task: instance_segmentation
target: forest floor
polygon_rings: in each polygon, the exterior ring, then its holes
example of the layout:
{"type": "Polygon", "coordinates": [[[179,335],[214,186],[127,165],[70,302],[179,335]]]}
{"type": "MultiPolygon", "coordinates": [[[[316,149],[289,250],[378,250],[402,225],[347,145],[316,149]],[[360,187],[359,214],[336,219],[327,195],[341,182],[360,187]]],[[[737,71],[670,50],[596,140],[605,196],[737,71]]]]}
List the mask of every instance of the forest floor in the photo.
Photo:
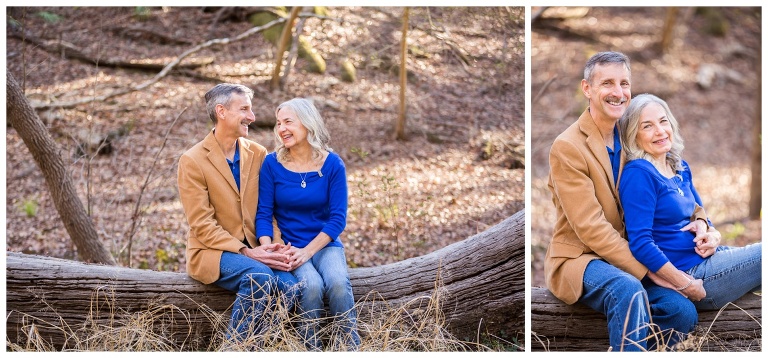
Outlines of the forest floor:
{"type": "MultiPolygon", "coordinates": [[[[398,76],[395,68],[399,60],[403,8],[364,7],[360,8],[330,8],[326,18],[308,17],[302,34],[328,62],[325,74],[310,73],[308,61],[298,58],[282,91],[269,90],[275,47],[259,34],[241,41],[205,49],[191,57],[215,59],[212,64],[192,70],[175,71],[143,90],[70,108],[58,107],[37,111],[59,147],[80,195],[105,246],[126,266],[183,272],[185,268],[184,250],[188,226],[177,194],[176,173],[179,155],[205,137],[212,126],[204,110],[203,94],[218,82],[237,82],[255,89],[253,105],[257,121],[267,125],[253,128],[248,136],[271,150],[275,145],[271,129],[274,107],[293,97],[312,97],[330,128],[333,148],[347,164],[349,191],[348,223],[342,237],[350,267],[380,265],[422,255],[481,232],[524,208],[524,64],[524,8],[412,8],[410,18],[407,100],[408,105],[407,140],[394,141],[394,124],[398,114],[398,76]],[[109,154],[80,153],[77,146],[84,138],[101,136],[114,132],[109,154]],[[356,82],[342,82],[340,62],[349,58],[357,68],[356,82]],[[134,236],[130,235],[133,222],[139,223],[134,236]]],[[[194,46],[214,38],[231,38],[253,27],[242,15],[246,9],[216,20],[216,9],[189,8],[89,7],[41,8],[8,8],[9,20],[6,59],[8,68],[33,103],[55,103],[98,96],[150,80],[157,72],[100,66],[67,57],[63,51],[51,52],[11,34],[19,28],[38,40],[64,42],[91,58],[164,64],[194,46]]],[[[6,127],[6,249],[12,251],[76,259],[76,250],[63,227],[37,165],[15,129],[6,127]]]]}
{"type": "MultiPolygon", "coordinates": [[[[759,8],[719,8],[716,12],[696,11],[686,8],[680,10],[672,44],[668,52],[662,55],[656,50],[661,34],[666,13],[664,8],[621,8],[549,8],[540,21],[532,25],[531,48],[532,87],[531,158],[528,168],[531,172],[531,238],[532,282],[534,286],[543,286],[543,260],[555,220],[554,208],[547,184],[549,148],[555,137],[576,120],[588,105],[580,89],[584,63],[594,53],[607,50],[622,51],[630,57],[632,70],[632,95],[652,93],[666,100],[679,123],[685,143],[683,157],[691,166],[695,184],[711,220],[724,236],[722,244],[742,246],[748,243],[761,241],[761,220],[748,220],[750,194],[752,149],[760,145],[754,137],[753,129],[760,121],[759,106],[761,17],[759,8]],[[710,86],[698,81],[709,73],[715,75],[710,86]]],[[[536,14],[540,8],[534,7],[530,13],[536,14]]]]}

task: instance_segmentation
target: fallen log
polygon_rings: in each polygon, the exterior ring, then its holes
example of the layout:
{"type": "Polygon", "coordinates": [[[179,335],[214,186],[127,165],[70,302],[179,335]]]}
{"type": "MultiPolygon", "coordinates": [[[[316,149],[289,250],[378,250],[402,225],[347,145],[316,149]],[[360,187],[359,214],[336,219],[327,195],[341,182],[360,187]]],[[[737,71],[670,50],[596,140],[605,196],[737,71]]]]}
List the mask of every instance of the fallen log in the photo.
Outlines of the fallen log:
{"type": "MultiPolygon", "coordinates": [[[[531,351],[607,351],[609,347],[606,321],[605,316],[582,304],[567,305],[552,295],[546,288],[531,287],[531,351]]],[[[686,345],[685,350],[704,351],[761,351],[761,295],[749,293],[720,311],[704,311],[699,313],[699,323],[696,330],[686,345]]]]}
{"type": "MultiPolygon", "coordinates": [[[[209,316],[211,312],[224,313],[229,310],[235,294],[211,285],[204,285],[191,279],[184,273],[162,272],[92,264],[47,257],[8,252],[6,259],[6,274],[7,340],[14,343],[29,337],[31,332],[55,347],[65,346],[66,332],[75,332],[81,327],[93,325],[113,325],[121,319],[142,312],[164,309],[172,318],[163,323],[163,329],[172,333],[176,346],[183,350],[206,350],[216,329],[209,316]]],[[[350,269],[353,292],[357,301],[373,293],[378,299],[393,307],[406,302],[430,297],[436,288],[443,292],[442,307],[447,327],[458,338],[474,341],[479,331],[524,342],[524,211],[520,211],[488,230],[429,254],[382,266],[350,269]]]]}

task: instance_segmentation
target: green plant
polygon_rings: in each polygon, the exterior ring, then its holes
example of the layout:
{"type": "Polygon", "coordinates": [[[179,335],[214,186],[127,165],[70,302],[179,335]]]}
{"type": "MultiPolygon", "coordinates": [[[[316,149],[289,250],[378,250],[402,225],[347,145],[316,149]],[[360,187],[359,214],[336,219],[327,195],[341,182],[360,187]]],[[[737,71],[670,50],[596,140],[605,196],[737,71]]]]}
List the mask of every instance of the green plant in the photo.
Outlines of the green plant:
{"type": "Polygon", "coordinates": [[[38,214],[39,205],[36,199],[28,199],[23,202],[21,207],[24,212],[27,216],[28,217],[34,217],[38,214]]]}
{"type": "Polygon", "coordinates": [[[49,23],[55,23],[59,22],[62,18],[58,15],[57,14],[45,11],[42,11],[37,13],[37,15],[49,23]]]}
{"type": "Polygon", "coordinates": [[[745,233],[746,228],[741,222],[735,222],[732,226],[728,227],[721,233],[723,237],[723,241],[728,242],[733,242],[737,238],[745,233]]]}
{"type": "Polygon", "coordinates": [[[138,6],[134,8],[134,17],[139,20],[146,20],[150,18],[151,16],[151,12],[150,8],[141,6],[138,6]]]}
{"type": "Polygon", "coordinates": [[[353,153],[356,154],[364,161],[365,161],[367,157],[370,153],[360,148],[354,147],[353,147],[349,150],[353,153]]]}

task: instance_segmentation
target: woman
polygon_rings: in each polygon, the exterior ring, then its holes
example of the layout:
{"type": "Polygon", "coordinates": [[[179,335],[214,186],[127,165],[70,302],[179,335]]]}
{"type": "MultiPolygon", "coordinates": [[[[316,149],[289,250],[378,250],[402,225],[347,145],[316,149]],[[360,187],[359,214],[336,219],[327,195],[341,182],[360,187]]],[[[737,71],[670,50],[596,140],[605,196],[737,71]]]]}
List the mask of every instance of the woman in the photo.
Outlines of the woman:
{"type": "Polygon", "coordinates": [[[693,301],[698,310],[711,310],[718,309],[761,286],[761,242],[744,247],[718,247],[721,235],[707,219],[707,232],[695,234],[680,229],[689,224],[695,205],[704,206],[692,183],[691,171],[687,163],[682,160],[683,142],[677,122],[666,103],[658,97],[645,93],[634,98],[619,121],[622,144],[628,162],[624,168],[619,181],[619,193],[624,215],[630,248],[635,257],[649,269],[663,278],[676,290],[693,301]]]}
{"type": "Polygon", "coordinates": [[[281,232],[282,239],[291,246],[288,252],[292,272],[301,284],[300,312],[304,321],[301,326],[307,348],[313,350],[323,349],[316,333],[324,305],[323,296],[328,298],[331,313],[342,327],[346,340],[342,343],[355,350],[361,342],[356,329],[356,314],[343,246],[339,238],[346,225],[347,201],[347,188],[345,166],[342,160],[328,145],[330,137],[318,111],[311,102],[305,99],[297,98],[283,103],[276,108],[277,121],[274,132],[278,144],[275,151],[267,155],[261,168],[259,184],[259,198],[256,222],[257,235],[262,246],[271,243],[273,235],[273,215],[281,232]]]}

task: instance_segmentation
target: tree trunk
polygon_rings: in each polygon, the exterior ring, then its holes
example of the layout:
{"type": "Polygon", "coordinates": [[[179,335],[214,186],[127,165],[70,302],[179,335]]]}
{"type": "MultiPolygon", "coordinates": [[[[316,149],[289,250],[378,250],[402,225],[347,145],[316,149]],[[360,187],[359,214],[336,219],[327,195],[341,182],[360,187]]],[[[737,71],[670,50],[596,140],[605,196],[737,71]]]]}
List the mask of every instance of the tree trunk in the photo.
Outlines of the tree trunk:
{"type": "MultiPolygon", "coordinates": [[[[100,265],[89,265],[73,261],[8,252],[6,275],[7,335],[9,342],[18,342],[34,328],[39,336],[59,348],[65,344],[60,326],[73,331],[85,326],[119,324],[121,318],[152,310],[163,309],[173,316],[161,329],[170,331],[176,343],[184,350],[205,349],[213,334],[218,334],[209,316],[210,311],[225,313],[234,300],[234,294],[213,285],[204,285],[191,279],[184,273],[161,272],[100,265]]],[[[475,341],[479,331],[524,343],[524,275],[525,269],[524,211],[520,211],[486,231],[426,255],[378,267],[349,269],[355,299],[359,301],[369,294],[376,294],[376,301],[391,307],[432,295],[436,287],[443,292],[442,309],[448,329],[460,339],[475,341]]]]}
{"type": "Polygon", "coordinates": [[[274,70],[270,85],[271,89],[274,90],[278,88],[280,84],[280,73],[284,54],[292,37],[291,35],[294,23],[301,9],[301,6],[294,6],[291,11],[288,21],[284,25],[281,36],[278,42],[278,46],[276,54],[276,58],[274,70]]]}
{"type": "Polygon", "coordinates": [[[29,103],[15,79],[7,69],[7,114],[9,122],[17,132],[29,149],[36,163],[40,167],[57,210],[71,239],[77,248],[79,259],[85,262],[100,263],[115,265],[114,259],[101,243],[94,227],[84,208],[67,171],[57,145],[50,136],[47,129],[29,103]]]}
{"type": "Polygon", "coordinates": [[[401,51],[399,77],[400,82],[399,107],[399,116],[395,127],[396,139],[401,140],[405,139],[406,106],[407,66],[406,68],[407,56],[407,35],[409,24],[409,8],[405,7],[403,15],[403,22],[401,44],[401,51]]]}
{"type": "Polygon", "coordinates": [[[674,30],[676,21],[678,16],[679,8],[675,7],[666,7],[666,13],[665,20],[662,31],[662,35],[660,43],[660,49],[661,54],[667,53],[674,37],[674,30]]]}
{"type": "MultiPolygon", "coordinates": [[[[607,351],[609,347],[606,317],[582,304],[567,305],[555,297],[546,288],[535,287],[531,288],[531,351],[607,351]]],[[[708,311],[699,313],[699,322],[695,335],[702,340],[692,342],[694,351],[726,351],[761,350],[761,296],[749,293],[721,311],[708,311]]]]}
{"type": "Polygon", "coordinates": [[[761,54],[758,50],[758,55],[755,65],[757,69],[757,77],[758,86],[756,98],[756,102],[755,122],[753,130],[751,177],[749,212],[748,214],[750,219],[755,220],[760,219],[761,215],[762,193],[762,178],[761,174],[762,164],[762,136],[761,138],[762,124],[761,118],[762,112],[762,99],[761,54]]]}

